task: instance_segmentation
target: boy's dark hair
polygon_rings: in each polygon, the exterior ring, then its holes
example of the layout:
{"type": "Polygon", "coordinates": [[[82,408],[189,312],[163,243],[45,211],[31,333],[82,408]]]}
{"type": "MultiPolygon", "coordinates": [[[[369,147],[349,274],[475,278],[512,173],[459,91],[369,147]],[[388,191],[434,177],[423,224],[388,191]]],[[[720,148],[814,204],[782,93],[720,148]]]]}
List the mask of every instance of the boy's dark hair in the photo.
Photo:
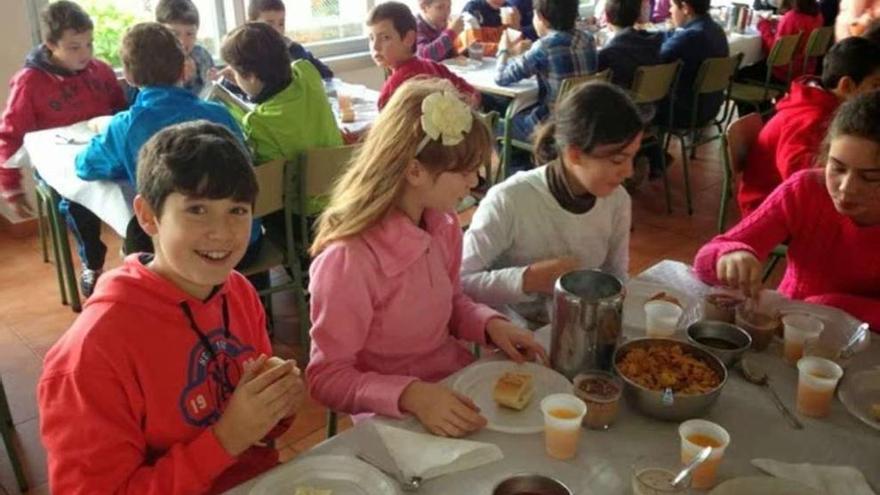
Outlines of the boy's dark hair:
{"type": "Polygon", "coordinates": [[[211,199],[226,199],[253,204],[257,196],[258,186],[249,156],[241,143],[226,127],[204,120],[197,120],[169,126],[152,136],[142,147],[138,155],[137,170],[137,190],[157,216],[161,216],[166,197],[175,192],[191,197],[211,199]]]}
{"type": "Polygon", "coordinates": [[[672,0],[676,5],[677,7],[681,8],[684,3],[688,4],[693,11],[695,15],[704,15],[708,13],[711,4],[711,0],[672,0]]]}
{"type": "Polygon", "coordinates": [[[266,23],[258,22],[248,22],[232,31],[225,40],[221,48],[221,57],[234,69],[238,72],[245,75],[256,75],[265,85],[274,87],[288,84],[292,78],[290,66],[291,61],[284,38],[274,29],[266,23]]]}
{"type": "Polygon", "coordinates": [[[571,31],[575,26],[575,22],[578,16],[578,0],[533,0],[533,4],[534,12],[539,13],[548,23],[551,29],[559,31],[571,31]]]}
{"type": "Polygon", "coordinates": [[[178,24],[199,26],[200,22],[198,9],[191,0],[160,0],[155,9],[155,21],[164,24],[178,24]]]}
{"type": "Polygon", "coordinates": [[[563,148],[573,144],[586,154],[590,154],[599,146],[617,144],[622,151],[646,126],[650,118],[643,113],[622,89],[612,84],[604,82],[589,82],[575,89],[556,107],[556,111],[546,123],[539,127],[535,134],[535,157],[538,163],[546,163],[558,157],[563,148]]]}
{"type": "Polygon", "coordinates": [[[251,0],[248,6],[247,16],[249,21],[256,21],[262,12],[271,11],[286,11],[286,7],[282,0],[251,0]]]}
{"type": "Polygon", "coordinates": [[[402,3],[393,1],[389,1],[375,6],[367,15],[366,26],[372,26],[385,20],[390,20],[398,34],[402,39],[409,31],[416,31],[416,20],[409,7],[402,3]]]}
{"type": "Polygon", "coordinates": [[[835,88],[843,76],[849,76],[857,84],[861,83],[864,79],[880,70],[880,45],[863,38],[855,37],[849,37],[833,45],[824,57],[821,81],[824,88],[829,89],[835,88]]]}
{"type": "Polygon", "coordinates": [[[61,0],[48,4],[42,11],[40,16],[43,41],[47,43],[57,43],[61,38],[66,30],[72,30],[77,34],[93,30],[94,25],[88,14],[77,4],[71,1],[65,0],[61,0]]]}
{"type": "Polygon", "coordinates": [[[173,85],[178,82],[182,74],[184,59],[184,54],[180,44],[170,29],[156,22],[146,22],[137,24],[128,30],[123,38],[120,51],[123,66],[130,83],[138,87],[161,85],[173,85]]]}
{"type": "Polygon", "coordinates": [[[608,22],[613,25],[619,27],[632,27],[637,21],[641,13],[641,0],[607,0],[605,6],[605,14],[608,22]]]}
{"type": "Polygon", "coordinates": [[[858,95],[845,101],[838,109],[831,123],[825,139],[822,145],[818,160],[819,164],[823,165],[827,162],[831,141],[841,136],[852,136],[862,138],[880,145],[880,91],[875,90],[858,95]]]}
{"type": "Polygon", "coordinates": [[[790,0],[792,6],[794,11],[800,13],[813,16],[817,15],[820,11],[819,6],[817,0],[790,0]]]}
{"type": "Polygon", "coordinates": [[[880,45],[880,18],[874,18],[871,22],[861,37],[880,45]]]}

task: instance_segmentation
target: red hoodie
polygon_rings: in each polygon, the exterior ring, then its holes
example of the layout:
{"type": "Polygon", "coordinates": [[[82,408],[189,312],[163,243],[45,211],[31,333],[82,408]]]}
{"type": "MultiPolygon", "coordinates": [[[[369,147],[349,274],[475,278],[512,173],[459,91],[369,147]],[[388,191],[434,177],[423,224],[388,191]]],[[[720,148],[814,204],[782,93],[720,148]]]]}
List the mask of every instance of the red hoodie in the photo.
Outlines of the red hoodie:
{"type": "Polygon", "coordinates": [[[24,68],[14,75],[10,82],[10,91],[0,125],[0,191],[8,197],[21,193],[21,174],[17,168],[4,168],[7,161],[22,145],[24,135],[32,131],[68,125],[102,115],[110,115],[126,107],[125,96],[112,69],[105,63],[95,59],[91,60],[85,69],[74,73],[51,63],[48,50],[42,45],[35,48],[27,57],[24,68]]]}
{"type": "Polygon", "coordinates": [[[246,279],[234,271],[223,286],[205,301],[197,300],[146,267],[137,255],[130,255],[123,266],[102,276],[92,297],[88,299],[81,315],[47,354],[38,387],[41,437],[48,454],[49,485],[54,494],[154,494],[158,495],[216,493],[230,488],[278,464],[278,451],[269,447],[252,447],[235,459],[222,447],[210,427],[218,420],[243,371],[243,362],[271,352],[264,313],[257,295],[246,279]],[[224,303],[228,309],[228,324],[224,325],[224,303]],[[209,341],[214,353],[208,352],[202,342],[209,341]],[[184,304],[191,310],[192,322],[183,308],[184,304]],[[200,338],[192,324],[204,334],[200,338]]]}
{"type": "MultiPolygon", "coordinates": [[[[778,22],[766,20],[760,21],[757,26],[762,38],[763,51],[765,55],[769,55],[775,42],[783,36],[801,33],[801,37],[792,60],[792,66],[791,79],[793,80],[804,74],[803,68],[804,60],[803,54],[809,37],[814,30],[823,27],[824,21],[821,13],[810,15],[792,10],[788,10],[778,22]]],[[[773,67],[773,76],[780,81],[788,80],[788,66],[773,67]]],[[[809,61],[806,74],[814,74],[816,62],[815,58],[809,61]]]]}
{"type": "Polygon", "coordinates": [[[815,78],[803,77],[792,83],[791,90],[776,106],[776,114],[765,124],[748,156],[747,165],[739,182],[737,198],[743,217],[754,211],[775,188],[795,172],[814,166],[816,157],[832,117],[841,101],[835,94],[822,88],[815,78]]]}

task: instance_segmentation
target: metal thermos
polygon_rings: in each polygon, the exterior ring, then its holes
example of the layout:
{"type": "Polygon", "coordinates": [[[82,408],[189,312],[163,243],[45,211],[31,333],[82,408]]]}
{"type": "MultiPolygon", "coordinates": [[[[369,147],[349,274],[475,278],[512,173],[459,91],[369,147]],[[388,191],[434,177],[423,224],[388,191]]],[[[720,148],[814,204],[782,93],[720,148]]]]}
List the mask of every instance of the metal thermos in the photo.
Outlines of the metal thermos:
{"type": "Polygon", "coordinates": [[[586,369],[611,370],[613,355],[619,342],[622,331],[622,314],[625,291],[622,282],[615,276],[596,270],[579,270],[565,274],[557,280],[554,288],[552,318],[552,332],[550,354],[551,367],[570,379],[586,369]]]}

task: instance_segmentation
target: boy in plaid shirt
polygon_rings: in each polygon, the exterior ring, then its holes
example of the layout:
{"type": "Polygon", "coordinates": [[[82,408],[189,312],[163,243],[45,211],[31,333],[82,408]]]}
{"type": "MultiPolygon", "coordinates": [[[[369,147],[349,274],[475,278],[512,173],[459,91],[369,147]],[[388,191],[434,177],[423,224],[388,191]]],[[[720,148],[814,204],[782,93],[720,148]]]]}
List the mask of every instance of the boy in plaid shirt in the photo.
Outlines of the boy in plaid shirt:
{"type": "Polygon", "coordinates": [[[575,28],[578,5],[577,0],[534,0],[534,24],[537,32],[540,37],[524,55],[510,60],[506,46],[499,49],[498,66],[495,82],[502,86],[507,86],[536,74],[539,86],[538,103],[516,114],[512,120],[512,138],[519,140],[527,140],[535,127],[548,116],[562,81],[567,78],[594,72],[597,66],[597,54],[594,40],[591,35],[575,28]]]}

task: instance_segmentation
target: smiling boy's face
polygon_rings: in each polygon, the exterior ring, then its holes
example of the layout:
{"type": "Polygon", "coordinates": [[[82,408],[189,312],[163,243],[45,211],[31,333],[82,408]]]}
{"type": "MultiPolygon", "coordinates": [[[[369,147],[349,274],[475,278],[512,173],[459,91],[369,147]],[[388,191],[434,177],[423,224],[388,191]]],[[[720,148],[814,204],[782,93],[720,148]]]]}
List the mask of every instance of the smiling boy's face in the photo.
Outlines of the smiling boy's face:
{"type": "Polygon", "coordinates": [[[150,268],[191,295],[200,299],[206,298],[216,286],[225,282],[230,273],[242,258],[248,246],[252,220],[252,208],[250,204],[230,199],[213,199],[195,198],[174,192],[165,199],[161,214],[157,217],[141,195],[135,198],[135,209],[140,225],[152,238],[155,250],[155,256],[150,268]]]}

